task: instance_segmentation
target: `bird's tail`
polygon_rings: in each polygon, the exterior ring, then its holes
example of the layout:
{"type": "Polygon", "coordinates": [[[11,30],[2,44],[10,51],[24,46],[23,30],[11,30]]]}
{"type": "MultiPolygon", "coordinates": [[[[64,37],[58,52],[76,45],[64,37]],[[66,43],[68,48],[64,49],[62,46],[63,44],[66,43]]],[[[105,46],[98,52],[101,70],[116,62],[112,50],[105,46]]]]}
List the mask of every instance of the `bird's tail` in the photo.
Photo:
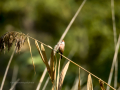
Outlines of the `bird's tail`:
{"type": "Polygon", "coordinates": [[[61,54],[61,58],[62,60],[62,56],[61,54]]]}
{"type": "MultiPolygon", "coordinates": [[[[62,60],[62,55],[60,57],[62,60]]],[[[63,54],[62,52],[61,54],[63,54]]]]}

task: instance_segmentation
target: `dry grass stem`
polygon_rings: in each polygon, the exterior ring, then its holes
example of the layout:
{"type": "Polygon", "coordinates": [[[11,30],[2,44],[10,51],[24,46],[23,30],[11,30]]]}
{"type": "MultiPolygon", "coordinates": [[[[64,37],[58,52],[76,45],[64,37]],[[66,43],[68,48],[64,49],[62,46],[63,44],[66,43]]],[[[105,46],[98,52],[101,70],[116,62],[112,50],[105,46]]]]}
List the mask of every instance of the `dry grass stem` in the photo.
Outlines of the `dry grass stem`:
{"type": "Polygon", "coordinates": [[[46,88],[50,78],[48,77],[44,85],[42,90],[46,90],[44,89],[46,88]]]}
{"type": "Polygon", "coordinates": [[[79,70],[79,79],[78,86],[78,90],[81,90],[80,83],[80,67],[79,70]]]}
{"type": "MultiPolygon", "coordinates": [[[[16,81],[18,72],[18,65],[15,64],[14,66],[12,78],[12,82],[16,81]]],[[[11,88],[13,84],[14,83],[11,83],[11,88]]],[[[12,90],[15,90],[15,86],[14,89],[12,90]]]]}
{"type": "Polygon", "coordinates": [[[69,90],[78,90],[79,77],[76,77],[74,81],[71,89],[69,90]]]}
{"type": "Polygon", "coordinates": [[[11,90],[13,90],[18,82],[19,80],[18,78],[16,82],[14,82],[14,83],[10,89],[11,90]]]}
{"type": "Polygon", "coordinates": [[[100,79],[99,81],[99,85],[100,83],[101,90],[106,90],[104,86],[104,84],[100,79]]]}
{"type": "Polygon", "coordinates": [[[15,53],[16,47],[17,46],[15,46],[12,54],[10,58],[7,66],[6,69],[2,82],[0,89],[1,90],[3,89],[3,87],[7,74],[8,70],[12,60],[15,53]]]}
{"type": "Polygon", "coordinates": [[[53,84],[54,76],[54,53],[52,49],[51,56],[50,63],[50,67],[51,71],[50,69],[51,73],[51,79],[53,84]]]}
{"type": "Polygon", "coordinates": [[[57,83],[56,78],[57,66],[57,62],[56,53],[55,55],[55,60],[56,58],[55,66],[54,79],[54,85],[53,83],[54,90],[57,90],[57,83]]]}
{"type": "Polygon", "coordinates": [[[39,90],[43,81],[45,76],[47,72],[47,68],[46,67],[41,77],[37,86],[36,90],[39,90]]]}
{"type": "MultiPolygon", "coordinates": [[[[114,41],[115,49],[116,47],[117,41],[116,28],[115,19],[114,6],[114,0],[111,0],[111,5],[112,17],[113,27],[114,41]]],[[[117,83],[118,69],[118,60],[117,58],[115,65],[115,70],[114,83],[114,88],[117,88],[117,83]]],[[[109,82],[108,84],[110,84],[109,82]]],[[[108,87],[108,89],[109,89],[109,88],[108,87]]]]}
{"type": "MultiPolygon", "coordinates": [[[[120,44],[120,34],[118,40],[118,41],[116,46],[114,55],[112,64],[109,76],[108,83],[109,85],[111,83],[113,72],[114,68],[117,58],[119,48],[120,44]]],[[[108,86],[106,90],[109,90],[109,88],[108,86]]]]}
{"type": "Polygon", "coordinates": [[[87,90],[93,90],[92,79],[90,73],[88,76],[87,86],[87,90]]]}
{"type": "Polygon", "coordinates": [[[30,52],[32,60],[32,62],[34,69],[35,74],[36,74],[35,67],[32,55],[31,47],[29,37],[27,37],[27,40],[30,52]]]}
{"type": "Polygon", "coordinates": [[[60,66],[61,58],[59,58],[58,69],[57,80],[57,90],[60,90],[58,88],[59,82],[60,70],[60,66]]]}

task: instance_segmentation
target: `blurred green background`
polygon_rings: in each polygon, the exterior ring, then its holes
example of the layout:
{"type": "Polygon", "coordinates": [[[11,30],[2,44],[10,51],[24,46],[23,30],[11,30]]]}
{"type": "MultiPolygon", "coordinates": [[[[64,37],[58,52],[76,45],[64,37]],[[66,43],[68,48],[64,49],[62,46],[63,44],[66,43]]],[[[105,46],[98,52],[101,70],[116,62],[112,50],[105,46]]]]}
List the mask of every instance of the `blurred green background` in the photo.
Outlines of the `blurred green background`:
{"type": "MultiPolygon", "coordinates": [[[[114,41],[112,24],[111,5],[111,0],[87,0],[81,11],[68,32],[64,39],[66,43],[64,54],[67,57],[72,49],[75,54],[71,59],[78,64],[82,66],[94,74],[102,79],[107,82],[111,67],[114,54],[114,41]]],[[[35,38],[44,43],[54,47],[57,43],[67,26],[81,4],[83,0],[0,0],[0,37],[7,32],[11,31],[15,31],[22,32],[31,36],[35,38]]],[[[8,90],[11,86],[11,82],[13,78],[13,72],[16,72],[16,78],[21,80],[18,82],[34,82],[32,83],[28,83],[24,84],[18,83],[15,90],[35,90],[43,71],[44,71],[45,66],[43,63],[35,46],[34,41],[30,39],[32,48],[32,53],[36,68],[36,75],[34,75],[34,69],[32,65],[32,62],[27,43],[22,48],[21,52],[16,54],[15,55],[9,69],[3,90],[8,90]]],[[[75,81],[78,76],[78,67],[71,63],[70,65],[65,78],[63,85],[62,90],[70,90],[73,86],[75,81]]],[[[7,49],[4,55],[4,52],[0,52],[0,83],[2,81],[7,64],[13,49],[11,49],[8,53],[7,49]]],[[[115,0],[115,14],[116,22],[117,38],[118,38],[120,31],[120,0],[115,0]]],[[[81,82],[83,90],[86,86],[88,73],[87,73],[81,69],[81,82]]],[[[94,90],[101,90],[97,79],[92,76],[94,90]]],[[[49,48],[45,47],[48,59],[50,56],[51,51],[49,48]]],[[[120,83],[120,68],[118,65],[118,86],[120,83]]],[[[45,90],[50,90],[52,84],[50,80],[45,90]]],[[[61,64],[61,68],[64,63],[65,59],[62,59],[61,64]]],[[[43,86],[45,81],[49,75],[48,76],[48,72],[42,85],[43,86]]],[[[120,53],[118,53],[118,60],[120,57],[120,53]]],[[[112,85],[113,87],[113,80],[112,85]]],[[[59,59],[59,55],[58,56],[59,59]]],[[[120,65],[120,61],[119,62],[120,65]]]]}

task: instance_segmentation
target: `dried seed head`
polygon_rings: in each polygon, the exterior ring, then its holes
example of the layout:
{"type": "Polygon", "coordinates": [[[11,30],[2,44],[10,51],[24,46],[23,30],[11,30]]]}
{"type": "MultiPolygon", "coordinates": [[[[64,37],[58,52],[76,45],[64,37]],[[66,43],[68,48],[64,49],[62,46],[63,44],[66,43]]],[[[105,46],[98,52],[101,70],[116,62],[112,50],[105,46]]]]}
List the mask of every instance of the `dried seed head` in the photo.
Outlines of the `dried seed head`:
{"type": "Polygon", "coordinates": [[[17,46],[16,52],[19,52],[22,46],[22,44],[23,46],[26,39],[26,36],[24,34],[13,31],[12,32],[8,32],[2,36],[0,38],[0,50],[1,52],[4,48],[4,51],[6,47],[8,47],[8,51],[9,51],[15,41],[15,46],[17,46]]]}
{"type": "Polygon", "coordinates": [[[5,43],[2,37],[0,39],[0,50],[1,52],[4,48],[5,50],[5,43]]]}

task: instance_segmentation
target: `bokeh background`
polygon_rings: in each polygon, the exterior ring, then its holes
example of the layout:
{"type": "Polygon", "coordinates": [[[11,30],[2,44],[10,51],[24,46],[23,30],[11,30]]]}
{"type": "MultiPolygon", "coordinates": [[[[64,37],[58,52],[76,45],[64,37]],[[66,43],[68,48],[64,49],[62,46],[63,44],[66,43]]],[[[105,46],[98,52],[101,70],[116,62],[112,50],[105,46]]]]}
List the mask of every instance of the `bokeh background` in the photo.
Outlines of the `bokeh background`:
{"type": "MultiPolygon", "coordinates": [[[[114,41],[112,24],[111,5],[111,0],[87,0],[81,11],[74,22],[64,39],[66,44],[64,55],[68,56],[71,50],[73,50],[75,54],[71,59],[78,64],[82,66],[94,74],[102,79],[107,82],[111,67],[114,54],[114,41]]],[[[81,4],[83,0],[0,0],[0,36],[1,36],[7,32],[12,31],[16,31],[24,33],[29,35],[35,38],[44,43],[54,47],[57,43],[67,26],[81,4]]],[[[34,41],[30,39],[32,48],[32,53],[36,68],[36,75],[34,75],[34,69],[32,65],[32,62],[27,43],[22,48],[21,52],[16,54],[15,55],[9,69],[3,90],[8,90],[11,86],[11,81],[14,80],[14,77],[21,80],[18,82],[33,82],[31,83],[25,83],[27,84],[18,83],[15,90],[32,90],[36,89],[38,83],[43,71],[44,71],[45,67],[43,63],[35,46],[34,41]]],[[[75,80],[79,77],[78,71],[78,67],[71,63],[68,70],[64,81],[62,90],[70,90],[73,86],[75,80]]],[[[13,49],[11,49],[8,53],[7,49],[4,55],[4,52],[0,52],[0,83],[2,81],[7,64],[13,49]]],[[[120,32],[120,0],[115,0],[115,15],[116,21],[117,39],[120,32]]],[[[81,69],[81,82],[83,90],[86,88],[87,78],[88,73],[87,73],[81,69]]],[[[94,90],[101,90],[97,79],[92,76],[94,90]]],[[[118,86],[120,83],[120,68],[118,64],[118,86]]],[[[51,51],[49,48],[45,47],[48,59],[51,51]]],[[[45,90],[50,90],[52,84],[50,80],[45,90]]],[[[48,76],[48,72],[42,85],[43,88],[44,83],[49,75],[48,76]]],[[[61,64],[61,68],[64,63],[65,59],[62,59],[61,64]]],[[[118,53],[118,63],[120,64],[119,57],[120,59],[120,53],[118,53]]],[[[112,85],[113,87],[113,80],[112,85]]],[[[59,55],[56,56],[59,57],[59,55]]]]}

